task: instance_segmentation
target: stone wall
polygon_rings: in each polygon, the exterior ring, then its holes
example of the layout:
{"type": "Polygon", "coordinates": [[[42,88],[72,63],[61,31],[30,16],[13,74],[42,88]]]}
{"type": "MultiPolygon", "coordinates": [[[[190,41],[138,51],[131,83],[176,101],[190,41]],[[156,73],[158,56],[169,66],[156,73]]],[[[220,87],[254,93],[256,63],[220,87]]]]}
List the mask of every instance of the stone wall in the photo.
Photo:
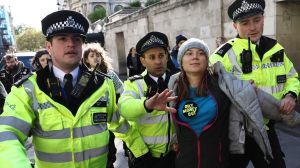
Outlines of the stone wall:
{"type": "MultiPolygon", "coordinates": [[[[169,38],[171,49],[175,44],[175,37],[179,34],[183,34],[188,37],[197,37],[205,40],[212,49],[216,48],[216,42],[215,44],[216,37],[223,36],[222,20],[227,17],[222,10],[222,4],[227,2],[222,0],[166,0],[159,3],[132,14],[118,21],[106,25],[105,40],[106,38],[106,47],[114,60],[122,56],[118,56],[117,48],[117,43],[118,39],[116,34],[123,32],[125,41],[124,47],[126,52],[122,54],[125,60],[130,48],[134,46],[140,38],[150,31],[159,31],[165,33],[169,38]]],[[[117,72],[122,73],[124,69],[122,64],[117,63],[113,65],[117,72]]],[[[120,60],[118,61],[125,62],[120,60]]]]}
{"type": "Polygon", "coordinates": [[[281,2],[276,4],[276,36],[277,40],[284,46],[289,57],[294,64],[296,68],[298,73],[300,73],[300,35],[299,31],[300,25],[300,2],[281,2]]]}
{"type": "MultiPolygon", "coordinates": [[[[216,39],[219,37],[225,37],[226,40],[236,36],[236,30],[233,29],[232,23],[227,14],[228,7],[232,0],[162,0],[161,3],[156,4],[132,14],[118,21],[106,25],[105,32],[106,47],[114,61],[114,69],[121,74],[126,74],[126,57],[130,48],[136,45],[137,41],[148,32],[153,31],[159,31],[165,33],[169,38],[171,49],[175,44],[175,38],[178,34],[182,34],[188,37],[196,37],[204,40],[209,46],[212,52],[217,48],[216,39]],[[117,42],[124,40],[124,46],[117,42]]],[[[297,30],[300,26],[300,6],[299,2],[284,2],[266,1],[264,34],[272,38],[277,38],[281,44],[285,47],[287,52],[296,66],[298,71],[300,72],[300,65],[296,65],[296,62],[300,64],[300,49],[299,45],[300,35],[298,35],[297,30]]]]}

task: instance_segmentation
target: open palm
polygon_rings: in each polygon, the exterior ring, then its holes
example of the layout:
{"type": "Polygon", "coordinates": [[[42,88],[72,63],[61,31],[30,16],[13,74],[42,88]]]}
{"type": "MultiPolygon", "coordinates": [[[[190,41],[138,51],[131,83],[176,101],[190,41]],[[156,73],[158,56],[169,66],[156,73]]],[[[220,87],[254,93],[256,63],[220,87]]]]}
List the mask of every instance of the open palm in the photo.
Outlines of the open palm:
{"type": "Polygon", "coordinates": [[[168,107],[167,104],[168,102],[176,100],[177,96],[171,96],[173,92],[174,91],[168,90],[170,89],[165,89],[163,92],[159,93],[157,93],[153,96],[147,100],[146,99],[145,105],[147,109],[154,109],[159,111],[176,112],[176,109],[171,107],[168,107]]]}

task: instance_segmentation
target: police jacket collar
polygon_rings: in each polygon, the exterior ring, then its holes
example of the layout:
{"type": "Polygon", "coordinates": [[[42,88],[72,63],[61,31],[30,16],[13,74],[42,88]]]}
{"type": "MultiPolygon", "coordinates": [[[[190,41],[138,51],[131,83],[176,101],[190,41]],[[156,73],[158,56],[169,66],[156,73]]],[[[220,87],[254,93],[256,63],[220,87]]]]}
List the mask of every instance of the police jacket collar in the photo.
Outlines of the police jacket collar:
{"type": "MultiPolygon", "coordinates": [[[[150,78],[151,77],[156,83],[158,81],[158,77],[156,77],[150,74],[148,74],[150,78]]],[[[166,77],[166,73],[165,72],[162,76],[162,77],[165,81],[166,77]]]]}
{"type": "MultiPolygon", "coordinates": [[[[54,76],[58,78],[60,82],[61,85],[61,87],[63,82],[64,76],[67,74],[54,65],[53,66],[53,70],[54,76]]],[[[72,75],[73,79],[72,83],[73,85],[74,86],[77,80],[79,71],[79,66],[77,66],[74,70],[69,73],[72,75]]]]}

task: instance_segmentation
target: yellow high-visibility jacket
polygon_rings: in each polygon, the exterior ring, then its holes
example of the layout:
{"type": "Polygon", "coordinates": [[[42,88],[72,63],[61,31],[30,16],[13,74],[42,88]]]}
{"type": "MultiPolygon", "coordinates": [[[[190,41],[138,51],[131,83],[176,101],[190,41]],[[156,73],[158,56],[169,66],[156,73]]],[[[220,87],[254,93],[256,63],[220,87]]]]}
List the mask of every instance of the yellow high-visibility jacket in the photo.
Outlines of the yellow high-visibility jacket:
{"type": "Polygon", "coordinates": [[[7,96],[4,108],[4,112],[0,117],[0,168],[31,168],[24,146],[26,140],[29,135],[33,135],[33,143],[35,150],[35,159],[36,167],[43,168],[106,168],[109,137],[108,129],[112,130],[118,138],[124,140],[132,151],[139,155],[139,148],[144,145],[140,135],[121,117],[117,109],[114,86],[110,79],[105,78],[102,86],[89,96],[79,107],[75,116],[66,107],[52,99],[39,88],[36,81],[37,76],[35,73],[19,87],[13,86],[11,93],[7,96]]]}
{"type": "MultiPolygon", "coordinates": [[[[253,80],[256,86],[266,92],[274,96],[276,99],[281,100],[287,93],[291,92],[297,96],[299,95],[300,89],[300,83],[298,79],[298,74],[295,69],[292,63],[289,59],[284,51],[284,49],[277,41],[267,37],[263,36],[264,44],[260,45],[266,45],[264,49],[266,50],[263,54],[262,60],[261,60],[257,51],[256,50],[256,44],[250,43],[250,47],[252,54],[252,73],[242,73],[241,53],[245,50],[249,50],[248,43],[248,39],[234,38],[218,48],[209,58],[210,63],[213,64],[219,60],[225,67],[226,71],[230,72],[240,79],[243,80],[253,80]]],[[[265,125],[270,121],[265,118],[265,125]]]]}
{"type": "Polygon", "coordinates": [[[300,83],[298,79],[298,74],[284,51],[284,49],[277,41],[263,36],[266,42],[265,43],[273,44],[275,45],[269,46],[269,50],[265,52],[261,60],[256,50],[256,44],[250,43],[250,46],[252,54],[252,72],[247,74],[242,72],[241,54],[244,49],[247,50],[248,48],[248,39],[237,38],[230,40],[222,46],[214,53],[209,57],[210,63],[214,63],[220,61],[224,66],[227,71],[232,73],[240,79],[243,80],[254,80],[257,87],[272,95],[279,100],[283,98],[288,92],[292,92],[298,95],[300,91],[300,83]]]}
{"type": "Polygon", "coordinates": [[[171,149],[170,147],[174,140],[175,132],[174,126],[171,115],[167,112],[154,110],[152,112],[148,113],[144,107],[144,102],[146,99],[146,94],[148,87],[144,79],[144,78],[148,71],[144,71],[141,76],[137,76],[134,80],[134,78],[128,80],[124,82],[124,91],[121,95],[118,102],[119,108],[122,116],[128,120],[133,125],[138,129],[144,140],[144,142],[147,146],[145,149],[145,153],[149,150],[152,156],[158,158],[167,154],[171,149]]]}

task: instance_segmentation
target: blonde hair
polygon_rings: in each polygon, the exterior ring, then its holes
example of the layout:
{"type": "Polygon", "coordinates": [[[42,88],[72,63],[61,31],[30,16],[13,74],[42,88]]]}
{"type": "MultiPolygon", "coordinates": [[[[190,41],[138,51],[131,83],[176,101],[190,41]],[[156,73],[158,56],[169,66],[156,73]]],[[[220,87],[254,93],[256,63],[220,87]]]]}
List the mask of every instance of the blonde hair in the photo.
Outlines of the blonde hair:
{"type": "Polygon", "coordinates": [[[89,68],[90,68],[90,66],[86,61],[88,56],[90,52],[95,52],[95,53],[100,55],[101,59],[101,63],[99,67],[97,68],[99,68],[101,72],[107,73],[108,70],[113,70],[112,63],[112,57],[111,59],[108,55],[108,52],[102,47],[101,47],[99,43],[86,43],[88,44],[84,44],[83,49],[83,64],[89,68]]]}

